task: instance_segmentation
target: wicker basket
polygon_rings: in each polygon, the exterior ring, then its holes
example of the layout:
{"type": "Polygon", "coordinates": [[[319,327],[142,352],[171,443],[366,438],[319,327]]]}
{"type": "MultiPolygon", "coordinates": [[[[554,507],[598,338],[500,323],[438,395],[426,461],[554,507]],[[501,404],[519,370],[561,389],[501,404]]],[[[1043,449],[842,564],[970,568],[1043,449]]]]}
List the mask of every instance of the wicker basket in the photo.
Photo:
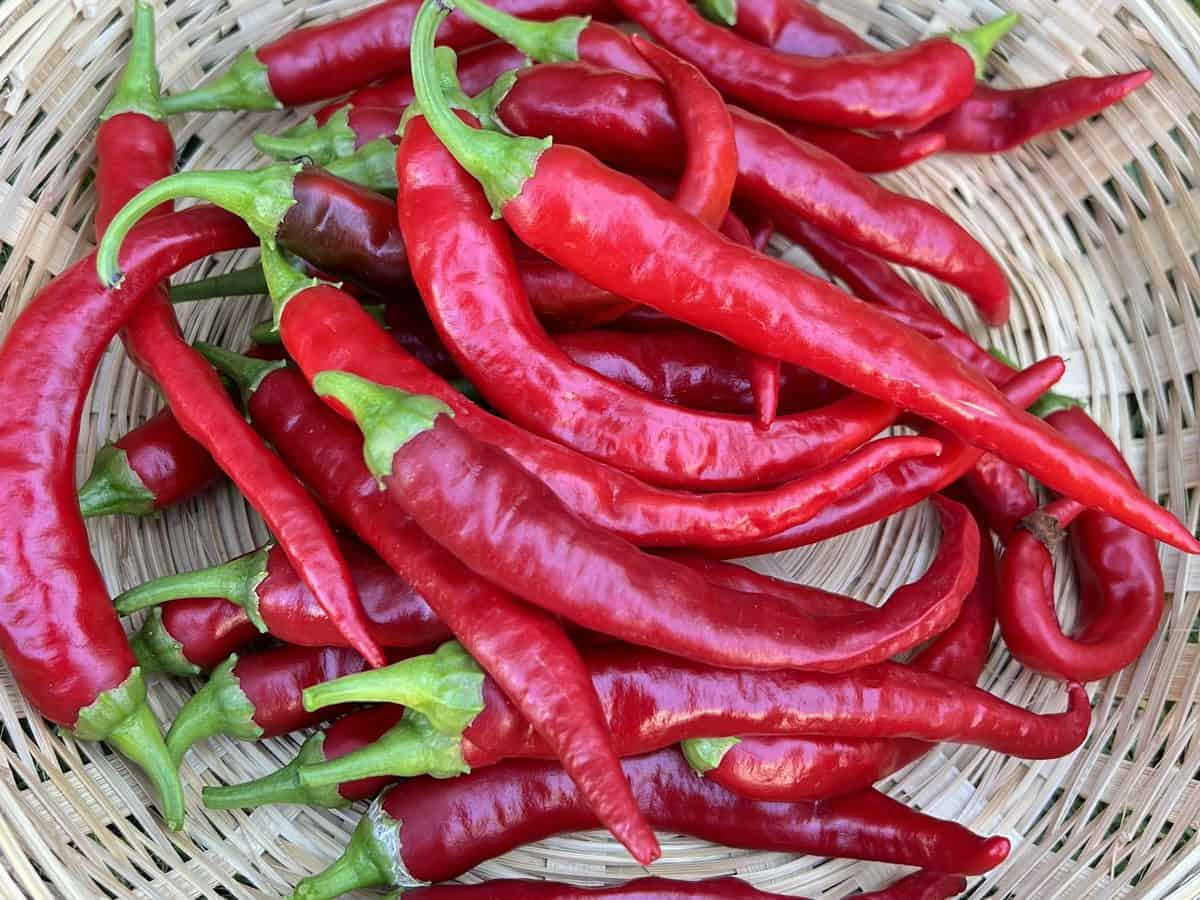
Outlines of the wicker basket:
{"type": "MultiPolygon", "coordinates": [[[[1053,351],[1069,360],[1063,391],[1089,399],[1091,412],[1116,436],[1149,493],[1196,520],[1186,501],[1200,479],[1200,434],[1191,378],[1200,366],[1200,193],[1200,20],[1184,0],[1132,0],[1123,4],[1015,0],[1027,23],[1003,42],[993,67],[997,83],[1010,85],[1151,66],[1157,78],[1126,103],[1068,134],[1050,136],[1002,158],[935,158],[891,179],[895,186],[933,201],[969,227],[1007,266],[1015,296],[1012,325],[987,337],[1023,362],[1053,351]]],[[[1190,583],[1194,566],[1164,549],[1170,612],[1154,647],[1135,667],[1093,688],[1095,727],[1086,746],[1068,759],[1034,764],[974,748],[944,748],[899,774],[886,788],[907,803],[1014,841],[1010,861],[974,886],[973,897],[1065,898],[1200,897],[1200,710],[1192,701],[1200,682],[1199,593],[1190,583]]],[[[277,897],[338,854],[358,813],[267,807],[250,814],[205,811],[198,798],[202,784],[255,777],[289,760],[299,742],[294,737],[253,745],[218,738],[194,749],[186,762],[187,830],[172,835],[151,810],[147,786],[123,759],[96,745],[78,745],[33,714],[0,668],[3,770],[0,775],[0,897],[277,897]]],[[[92,196],[89,177],[95,121],[124,58],[129,9],[112,0],[0,0],[0,334],[47,279],[89,249],[92,196]]],[[[231,489],[224,489],[148,521],[104,520],[90,526],[94,552],[114,592],[157,575],[216,563],[263,541],[265,530],[231,489]]],[[[178,0],[159,10],[159,57],[166,89],[180,91],[242,50],[308,21],[333,17],[362,3],[265,0],[178,0]]],[[[876,600],[923,569],[936,531],[921,508],[821,546],[753,561],[754,567],[876,600]]],[[[885,866],[733,850],[668,836],[656,874],[693,878],[735,873],[771,890],[828,898],[878,886],[896,874],[885,866]]],[[[542,842],[480,867],[470,878],[522,875],[604,883],[642,873],[611,839],[596,833],[542,842]]],[[[81,438],[78,465],[81,478],[98,447],[157,409],[155,391],[114,346],[98,373],[81,438]]],[[[876,7],[843,0],[831,12],[890,46],[1001,13],[993,5],[909,0],[876,7]]],[[[185,167],[253,166],[252,132],[281,129],[299,113],[195,116],[174,124],[185,167]]],[[[1009,700],[1043,711],[1062,708],[1062,688],[1027,672],[997,647],[983,683],[1009,700]]],[[[183,310],[186,334],[239,347],[262,305],[213,302],[183,310]]],[[[152,706],[168,722],[194,686],[161,678],[152,685],[152,706]]],[[[924,278],[920,286],[979,336],[980,325],[960,299],[924,278]]],[[[1072,608],[1070,579],[1062,579],[1063,607],[1072,608]]],[[[237,264],[225,257],[208,272],[237,264]]]]}

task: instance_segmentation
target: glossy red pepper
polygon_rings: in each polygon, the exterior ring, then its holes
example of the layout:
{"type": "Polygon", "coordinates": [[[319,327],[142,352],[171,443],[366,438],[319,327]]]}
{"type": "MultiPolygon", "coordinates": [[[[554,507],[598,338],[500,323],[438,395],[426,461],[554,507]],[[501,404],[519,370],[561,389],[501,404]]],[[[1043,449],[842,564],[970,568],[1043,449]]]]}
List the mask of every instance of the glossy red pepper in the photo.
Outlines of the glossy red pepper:
{"type": "MultiPolygon", "coordinates": [[[[1090,513],[1071,501],[1058,500],[1034,514],[1009,538],[1002,562],[998,612],[1002,633],[1012,655],[1035,671],[1065,680],[1092,681],[1108,677],[1136,660],[1152,641],[1164,613],[1164,587],[1161,567],[1154,542],[1107,516],[1090,513]],[[1054,566],[1047,544],[1053,544],[1068,526],[1073,561],[1079,581],[1080,612],[1074,633],[1066,636],[1055,613],[1054,566]]],[[[1134,477],[1115,445],[1081,409],[1072,408],[1052,413],[1047,420],[1087,452],[1123,468],[1131,481],[1134,477]]]]}
{"type": "Polygon", "coordinates": [[[790,134],[829,153],[857,171],[865,173],[884,173],[899,170],[937,153],[945,147],[945,136],[935,132],[910,134],[870,134],[811,123],[788,123],[785,127],[790,134]]]}
{"type": "MultiPolygon", "coordinates": [[[[515,847],[559,834],[597,827],[595,819],[561,769],[545,762],[512,761],[456,779],[413,778],[389,790],[369,810],[356,829],[345,854],[323,873],[299,882],[296,900],[324,900],[360,887],[389,884],[415,885],[452,879],[515,847]]],[[[668,750],[625,761],[624,767],[637,792],[639,805],[656,827],[736,847],[850,857],[919,866],[941,871],[977,874],[995,867],[1008,855],[1009,842],[1002,837],[982,838],[962,827],[926,816],[872,791],[812,804],[772,804],[743,799],[695,776],[677,751],[668,750]]]]}
{"type": "MultiPolygon", "coordinates": [[[[248,49],[238,56],[225,74],[192,91],[163,98],[163,109],[169,114],[206,110],[233,109],[270,109],[304,104],[335,97],[407,68],[412,25],[419,6],[418,0],[384,0],[349,16],[327,23],[293,30],[256,50],[248,49]]],[[[496,0],[499,7],[513,14],[535,19],[553,19],[568,15],[612,16],[612,6],[604,0],[496,0]]],[[[454,16],[441,31],[438,42],[458,49],[487,42],[488,33],[463,16],[454,16]]]]}
{"type": "Polygon", "coordinates": [[[1079,451],[1045,423],[1010,403],[995,387],[933,343],[833,287],[772,258],[727,242],[630,178],[607,168],[578,148],[472,129],[447,108],[434,80],[432,32],[443,13],[428,0],[416,22],[413,41],[413,79],[425,119],[464,166],[482,180],[493,206],[526,244],[599,286],[725,337],[761,355],[801,364],[861,393],[894,402],[1026,470],[1043,483],[1181,549],[1200,552],[1200,542],[1173,515],[1142,494],[1119,473],[1079,451]],[[477,143],[488,146],[481,156],[477,143]]]}
{"type": "Polygon", "coordinates": [[[670,560],[648,556],[623,539],[575,517],[549,489],[503,451],[475,439],[454,424],[451,411],[436,399],[380,386],[355,375],[325,369],[312,379],[318,393],[348,409],[364,431],[367,463],[395,500],[423,530],[482,576],[587,629],[712,665],[765,669],[785,667],[838,672],[881,661],[943,630],[953,621],[974,577],[979,548],[978,531],[962,507],[941,503],[944,531],[942,550],[922,581],[897,592],[884,607],[844,618],[837,629],[818,624],[785,601],[726,589],[705,581],[692,570],[670,560]]]}
{"type": "Polygon", "coordinates": [[[983,454],[963,478],[963,484],[980,507],[988,528],[1005,543],[1011,538],[1022,520],[1037,510],[1037,499],[1020,470],[989,453],[983,454]]]}
{"type": "Polygon", "coordinates": [[[828,16],[806,0],[735,0],[734,30],[757,43],[785,53],[818,58],[828,58],[876,49],[850,28],[837,20],[828,16]]]}

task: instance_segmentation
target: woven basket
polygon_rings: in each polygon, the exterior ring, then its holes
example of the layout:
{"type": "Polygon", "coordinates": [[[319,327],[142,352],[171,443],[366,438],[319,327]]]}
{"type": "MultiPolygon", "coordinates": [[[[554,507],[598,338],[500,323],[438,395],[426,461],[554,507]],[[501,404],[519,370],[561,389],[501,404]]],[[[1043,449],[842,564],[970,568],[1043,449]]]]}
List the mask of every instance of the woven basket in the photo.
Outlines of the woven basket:
{"type": "MultiPolygon", "coordinates": [[[[999,158],[935,158],[891,179],[893,186],[931,200],[967,226],[1007,266],[1015,298],[1012,325],[985,337],[963,300],[924,278],[919,286],[973,332],[1026,363],[1049,352],[1069,361],[1063,391],[1087,399],[1092,413],[1116,437],[1147,491],[1196,524],[1187,502],[1200,477],[1200,434],[1191,378],[1200,366],[1200,280],[1194,259],[1200,248],[1200,54],[1200,20],[1183,0],[1131,0],[1123,4],[1014,0],[1026,24],[1003,42],[993,65],[997,84],[1016,85],[1151,66],[1157,75],[1149,87],[1090,123],[999,158]]],[[[1062,760],[1034,764],[974,748],[945,747],[902,772],[884,787],[916,807],[1013,840],[1010,861],[974,885],[973,897],[1065,898],[1200,897],[1200,710],[1193,702],[1200,676],[1197,574],[1181,555],[1163,550],[1170,612],[1154,646],[1134,668],[1093,687],[1095,726],[1085,748],[1062,760]]],[[[359,813],[280,807],[241,812],[208,812],[198,800],[202,784],[254,778],[292,758],[296,737],[252,745],[218,738],[195,748],[186,762],[187,830],[170,834],[151,810],[146,784],[123,759],[95,744],[78,745],[31,712],[1,668],[0,897],[276,897],[338,855],[359,813]]],[[[129,10],[113,0],[0,0],[0,335],[39,287],[90,247],[92,142],[96,120],[124,58],[129,10]]],[[[111,589],[221,561],[264,541],[265,530],[234,491],[225,488],[148,521],[104,520],[90,525],[91,544],[111,589]]],[[[362,3],[264,0],[178,0],[159,10],[159,58],[166,90],[185,90],[242,50],[306,22],[331,18],[362,3]]],[[[875,600],[923,571],[937,531],[924,510],[918,509],[823,545],[750,562],[758,569],[875,600]]],[[[878,887],[896,874],[887,866],[733,850],[666,835],[658,875],[697,878],[735,873],[771,890],[826,898],[878,887]]],[[[643,873],[612,840],[595,834],[545,841],[489,863],[467,877],[558,877],[596,885],[643,873]]],[[[78,470],[82,477],[99,447],[157,409],[155,390],[115,346],[100,367],[81,434],[78,470]]],[[[887,46],[991,18],[1004,10],[989,4],[841,0],[833,13],[887,46]]],[[[257,163],[249,138],[257,130],[278,131],[303,113],[198,115],[173,123],[186,168],[246,167],[257,163]]],[[[1041,711],[1062,709],[1062,687],[1027,672],[997,646],[982,683],[1006,699],[1041,711]]],[[[211,302],[180,310],[187,336],[240,347],[263,305],[211,302]]],[[[152,684],[152,706],[168,722],[195,685],[161,678],[152,684]]],[[[1062,578],[1060,607],[1074,608],[1070,579],[1062,578]]],[[[224,270],[238,261],[225,257],[191,274],[224,270]]]]}

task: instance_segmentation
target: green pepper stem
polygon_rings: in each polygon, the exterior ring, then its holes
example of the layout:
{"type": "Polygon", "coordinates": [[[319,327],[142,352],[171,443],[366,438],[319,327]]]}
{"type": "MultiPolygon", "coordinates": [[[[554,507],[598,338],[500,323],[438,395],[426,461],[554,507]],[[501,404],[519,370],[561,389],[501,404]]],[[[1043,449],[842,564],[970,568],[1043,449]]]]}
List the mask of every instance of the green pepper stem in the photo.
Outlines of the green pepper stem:
{"type": "Polygon", "coordinates": [[[397,856],[400,850],[399,831],[402,823],[391,820],[376,801],[357,826],[344,853],[324,871],[299,881],[294,891],[292,900],[329,900],[358,889],[376,886],[390,886],[396,883],[397,856]]]}
{"type": "Polygon", "coordinates": [[[335,787],[310,788],[302,783],[299,776],[301,767],[314,766],[325,761],[324,747],[325,733],[319,731],[307,737],[296,756],[288,764],[269,774],[247,782],[224,786],[210,786],[203,788],[203,802],[208,809],[256,808],[267,804],[294,804],[334,808],[343,808],[351,802],[341,796],[335,787]]]}
{"type": "Polygon", "coordinates": [[[706,738],[688,739],[681,742],[680,747],[685,758],[694,771],[701,776],[719,766],[725,754],[734,746],[740,742],[740,738],[734,737],[706,738]]]}
{"type": "Polygon", "coordinates": [[[243,218],[251,230],[263,240],[273,240],[280,223],[294,202],[293,181],[300,166],[278,164],[257,171],[187,171],[166,177],[150,185],[129,201],[111,221],[97,251],[97,272],[104,286],[116,286],[120,281],[118,255],[125,237],[141,218],[161,204],[172,200],[190,197],[207,201],[243,218]]]}
{"type": "Polygon", "coordinates": [[[193,345],[195,350],[207,359],[219,373],[232,381],[242,395],[247,397],[255,392],[263,380],[272,373],[288,366],[284,360],[255,359],[203,342],[198,342],[193,345]]]}
{"type": "Polygon", "coordinates": [[[282,134],[276,135],[261,133],[254,135],[253,144],[263,153],[276,159],[297,161],[306,160],[315,165],[324,166],[333,160],[354,154],[357,141],[356,136],[348,122],[352,106],[346,105],[335,111],[324,124],[318,126],[315,117],[311,116],[282,134]]]}
{"type": "Polygon", "coordinates": [[[513,137],[496,132],[471,128],[451,111],[439,89],[434,53],[434,40],[438,26],[449,13],[449,0],[425,0],[414,22],[411,44],[411,69],[416,99],[431,128],[459,163],[481,183],[497,218],[504,205],[519,194],[524,184],[533,174],[539,158],[551,144],[551,138],[540,140],[513,137]]]}
{"type": "Polygon", "coordinates": [[[977,78],[982,77],[987,58],[997,43],[1019,23],[1021,17],[1016,13],[1010,13],[974,29],[948,33],[948,38],[968,52],[974,62],[977,78]]]}
{"type": "Polygon", "coordinates": [[[147,775],[154,786],[162,807],[162,814],[171,830],[182,830],[185,810],[183,792],[178,773],[178,768],[164,743],[159,727],[150,709],[143,700],[132,714],[117,726],[105,739],[109,744],[140,767],[147,775]]]}
{"type": "Polygon", "coordinates": [[[170,291],[170,299],[172,303],[178,303],[217,298],[258,295],[267,293],[266,280],[260,265],[256,264],[246,268],[171,286],[170,291]]]}
{"type": "Polygon", "coordinates": [[[391,472],[393,458],[402,447],[422,432],[433,428],[439,415],[454,416],[449,407],[432,396],[410,394],[400,390],[380,385],[346,372],[328,371],[319,373],[312,379],[312,386],[318,395],[335,397],[349,410],[364,436],[364,459],[382,487],[385,479],[391,472]]]}
{"type": "Polygon", "coordinates": [[[697,9],[708,20],[721,25],[732,27],[736,25],[738,11],[737,0],[697,0],[697,9]]]}
{"type": "Polygon", "coordinates": [[[169,115],[189,112],[227,110],[266,110],[282,108],[282,104],[274,95],[270,85],[267,66],[259,61],[253,49],[246,49],[236,58],[226,73],[209,83],[190,91],[162,97],[162,109],[169,115]]]}
{"type": "Polygon", "coordinates": [[[135,7],[129,58],[115,92],[99,118],[104,120],[126,113],[136,113],[155,120],[163,120],[164,114],[160,101],[160,82],[155,60],[155,26],[153,8],[149,3],[138,0],[135,7]]]}
{"type": "Polygon", "coordinates": [[[152,513],[155,507],[155,496],[131,467],[126,452],[110,443],[105,445],[98,453],[88,478],[78,491],[78,497],[81,513],[84,519],[117,514],[143,516],[152,513]]]}
{"type": "Polygon", "coordinates": [[[495,8],[480,0],[456,0],[455,4],[460,11],[481,26],[534,60],[541,63],[575,62],[579,60],[579,37],[590,23],[591,17],[567,16],[548,22],[537,22],[520,19],[495,8]]]}
{"type": "Polygon", "coordinates": [[[273,240],[264,240],[260,246],[260,264],[265,276],[273,307],[273,320],[277,332],[283,310],[288,301],[298,294],[321,283],[319,279],[306,276],[287,260],[273,240]]]}
{"type": "Polygon", "coordinates": [[[242,690],[235,669],[238,658],[237,653],[232,655],[213,670],[208,682],[183,705],[166,736],[166,746],[177,768],[192,745],[220,733],[242,740],[258,740],[262,734],[262,728],[253,721],[255,707],[242,690]]]}
{"type": "Polygon", "coordinates": [[[332,159],[324,166],[327,172],[342,179],[376,191],[385,192],[395,192],[398,187],[395,162],[398,148],[389,139],[380,137],[369,142],[348,155],[332,159]]]}
{"type": "Polygon", "coordinates": [[[202,671],[201,667],[191,662],[184,654],[182,644],[168,632],[163,621],[161,608],[154,607],[139,629],[130,639],[130,648],[143,671],[160,672],[182,677],[197,675],[202,671]]]}
{"type": "Polygon", "coordinates": [[[265,346],[279,345],[283,342],[274,318],[270,318],[261,321],[252,326],[249,337],[253,343],[265,346]]]}

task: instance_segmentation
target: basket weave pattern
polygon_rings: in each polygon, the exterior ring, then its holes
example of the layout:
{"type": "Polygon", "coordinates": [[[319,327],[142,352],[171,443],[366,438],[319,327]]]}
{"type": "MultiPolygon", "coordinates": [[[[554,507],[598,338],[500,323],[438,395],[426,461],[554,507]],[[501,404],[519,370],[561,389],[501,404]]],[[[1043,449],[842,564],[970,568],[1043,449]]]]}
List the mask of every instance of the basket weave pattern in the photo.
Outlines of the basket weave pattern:
{"type": "MultiPolygon", "coordinates": [[[[1017,85],[1152,66],[1154,82],[1095,121],[999,158],[935,158],[889,179],[891,185],[933,201],[969,227],[1006,266],[1015,291],[1012,324],[985,337],[1025,364],[1046,353],[1062,353],[1069,367],[1060,391],[1087,399],[1092,415],[1116,436],[1143,485],[1195,528],[1200,445],[1193,377],[1200,363],[1200,19],[1184,0],[1105,2],[1016,0],[1004,10],[987,3],[842,0],[827,10],[887,46],[1018,11],[1026,23],[1003,42],[991,65],[996,84],[1017,85]]],[[[1156,644],[1135,667],[1093,688],[1094,732],[1082,750],[1063,760],[1033,763],[974,748],[945,747],[905,770],[884,787],[922,809],[1013,840],[1010,860],[975,886],[972,897],[1067,898],[1200,898],[1200,706],[1200,569],[1172,551],[1163,550],[1169,610],[1156,644]]],[[[339,853],[358,814],[271,806],[250,813],[206,811],[198,799],[202,784],[253,778],[290,760],[299,742],[290,737],[252,746],[219,737],[193,749],[185,765],[187,831],[172,835],[150,809],[150,793],[123,758],[63,737],[29,709],[0,666],[0,897],[277,897],[339,853]]],[[[90,248],[94,123],[124,62],[129,9],[114,0],[0,0],[0,335],[45,281],[90,248]]],[[[217,563],[264,541],[266,531],[232,489],[225,488],[148,521],[102,520],[89,525],[94,552],[113,592],[159,575],[217,563]]],[[[352,0],[177,0],[157,9],[164,90],[183,91],[241,51],[305,22],[326,19],[363,5],[352,0]]],[[[876,600],[923,570],[937,534],[930,517],[919,509],[820,546],[752,561],[761,570],[876,600]]],[[[655,874],[693,878],[735,873],[766,889],[825,898],[877,887],[895,874],[886,866],[730,850],[687,838],[667,837],[655,874]]],[[[595,833],[541,842],[491,862],[468,877],[559,877],[599,884],[641,874],[615,842],[595,833]]],[[[77,463],[81,478],[98,448],[157,410],[156,391],[115,345],[100,367],[82,429],[77,463]]],[[[186,168],[236,168],[259,164],[249,139],[256,130],[278,131],[302,114],[193,115],[172,123],[186,168]]],[[[209,302],[180,309],[186,335],[238,348],[265,308],[259,304],[209,302]]],[[[1063,708],[1062,688],[1027,671],[995,647],[982,684],[1009,700],[1043,712],[1063,708]]],[[[163,678],[151,684],[152,706],[168,722],[193,686],[163,678]]],[[[963,300],[924,277],[919,286],[980,338],[981,328],[963,300]]],[[[1060,566],[1060,608],[1071,615],[1070,566],[1060,566]]],[[[195,267],[194,275],[223,271],[237,262],[229,256],[195,267]]],[[[780,243],[776,249],[803,266],[801,254],[780,243]]]]}

